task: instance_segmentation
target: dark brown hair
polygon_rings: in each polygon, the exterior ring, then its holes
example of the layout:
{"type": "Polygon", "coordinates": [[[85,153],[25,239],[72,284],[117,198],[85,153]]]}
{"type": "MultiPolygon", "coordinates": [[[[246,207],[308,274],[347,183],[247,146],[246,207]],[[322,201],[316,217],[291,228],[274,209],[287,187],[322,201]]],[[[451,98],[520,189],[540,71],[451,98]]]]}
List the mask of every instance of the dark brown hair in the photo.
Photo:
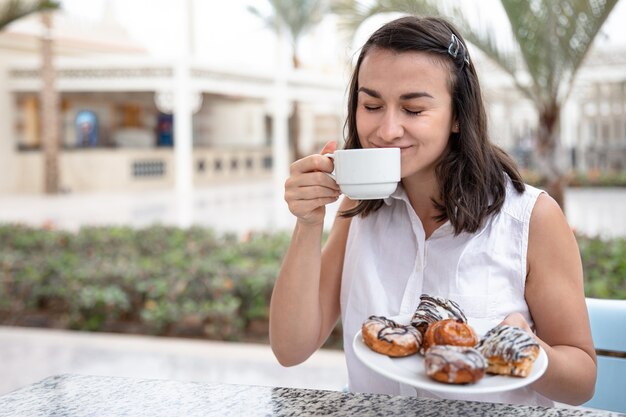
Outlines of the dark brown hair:
{"type": "MultiPolygon", "coordinates": [[[[521,193],[525,189],[523,181],[512,159],[501,149],[490,142],[487,130],[487,119],[477,74],[465,48],[466,43],[456,28],[444,19],[436,17],[420,17],[411,16],[400,18],[386,24],[376,31],[362,47],[349,85],[348,114],[345,125],[346,133],[345,149],[361,148],[356,126],[357,94],[359,86],[358,74],[365,56],[374,48],[389,50],[396,52],[423,52],[428,53],[450,70],[450,87],[453,117],[459,124],[459,133],[453,133],[449,139],[448,150],[435,167],[441,202],[432,201],[440,213],[435,219],[439,221],[450,220],[456,234],[463,232],[476,232],[487,217],[499,211],[504,203],[506,192],[506,173],[511,179],[516,190],[521,193]],[[457,38],[457,42],[450,51],[458,50],[457,56],[453,57],[449,50],[453,35],[457,38]]],[[[341,213],[345,217],[360,215],[365,216],[381,207],[384,200],[363,200],[354,208],[341,213]]]]}

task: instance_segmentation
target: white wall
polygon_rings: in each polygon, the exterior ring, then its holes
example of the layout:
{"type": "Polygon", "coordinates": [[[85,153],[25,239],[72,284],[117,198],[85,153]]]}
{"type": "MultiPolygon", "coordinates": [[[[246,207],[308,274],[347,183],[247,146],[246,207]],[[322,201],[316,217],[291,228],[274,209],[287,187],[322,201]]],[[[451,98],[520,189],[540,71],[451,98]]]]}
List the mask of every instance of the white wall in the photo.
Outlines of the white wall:
{"type": "MultiPolygon", "coordinates": [[[[145,190],[161,190],[172,189],[174,185],[174,153],[172,148],[138,149],[80,149],[61,152],[59,162],[62,167],[60,185],[63,190],[73,193],[109,191],[122,192],[145,190]],[[137,177],[132,174],[134,162],[153,162],[162,163],[164,167],[163,175],[137,177]]],[[[197,149],[193,150],[194,172],[194,185],[203,186],[232,180],[270,178],[272,169],[264,165],[264,160],[272,155],[268,147],[253,150],[241,150],[197,149]],[[201,162],[204,169],[198,169],[201,162]]],[[[17,162],[13,177],[16,183],[16,193],[39,194],[43,191],[43,157],[41,151],[20,152],[16,157],[17,162]]]]}
{"type": "Polygon", "coordinates": [[[13,106],[11,102],[12,97],[8,92],[8,80],[7,65],[11,60],[0,52],[0,171],[3,173],[0,176],[0,193],[7,193],[15,191],[15,182],[16,178],[14,174],[17,162],[15,158],[16,149],[14,129],[13,120],[14,122],[13,106]]]}
{"type": "Polygon", "coordinates": [[[194,117],[194,144],[216,147],[253,147],[265,145],[265,107],[262,101],[233,99],[205,94],[203,107],[194,117]]]}

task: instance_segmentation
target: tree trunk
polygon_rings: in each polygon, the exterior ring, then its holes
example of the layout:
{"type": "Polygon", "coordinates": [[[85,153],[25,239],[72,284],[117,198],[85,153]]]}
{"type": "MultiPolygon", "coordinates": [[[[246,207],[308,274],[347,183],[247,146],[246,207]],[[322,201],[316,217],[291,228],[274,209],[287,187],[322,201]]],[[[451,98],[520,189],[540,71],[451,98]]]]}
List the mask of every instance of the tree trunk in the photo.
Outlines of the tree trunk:
{"type": "Polygon", "coordinates": [[[292,146],[291,153],[293,161],[300,159],[304,156],[302,154],[300,151],[300,118],[299,103],[296,101],[294,101],[292,107],[292,113],[289,119],[289,135],[291,139],[291,144],[292,146]]]}
{"type": "Polygon", "coordinates": [[[567,183],[567,178],[559,164],[560,156],[560,141],[559,122],[560,108],[557,103],[552,103],[551,105],[544,107],[539,116],[539,120],[536,147],[538,168],[542,177],[544,184],[545,191],[556,201],[565,213],[565,198],[564,194],[567,183]]]}
{"type": "Polygon", "coordinates": [[[42,64],[41,71],[42,86],[40,95],[42,108],[42,122],[41,126],[42,132],[42,141],[44,157],[44,190],[46,194],[57,194],[59,191],[59,167],[58,163],[59,143],[59,98],[55,86],[55,72],[53,62],[53,44],[51,35],[52,27],[52,16],[50,12],[42,12],[42,21],[45,32],[42,38],[41,47],[42,64]]]}

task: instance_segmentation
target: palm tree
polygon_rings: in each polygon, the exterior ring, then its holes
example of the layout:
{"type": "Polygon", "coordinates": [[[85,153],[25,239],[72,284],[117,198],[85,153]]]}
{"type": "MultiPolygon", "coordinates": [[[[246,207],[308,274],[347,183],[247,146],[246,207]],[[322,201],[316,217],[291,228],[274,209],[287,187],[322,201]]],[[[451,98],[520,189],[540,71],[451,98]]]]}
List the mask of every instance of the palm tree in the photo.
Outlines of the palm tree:
{"type": "Polygon", "coordinates": [[[517,89],[534,104],[538,115],[538,128],[535,149],[539,170],[544,180],[546,189],[564,209],[564,189],[567,184],[566,172],[559,166],[560,140],[560,113],[572,89],[576,75],[594,40],[618,0],[599,0],[595,1],[581,0],[500,0],[511,27],[514,49],[506,50],[498,46],[493,32],[469,23],[463,16],[459,7],[446,3],[423,0],[379,0],[373,3],[359,0],[337,0],[334,10],[344,18],[344,22],[350,27],[355,28],[368,17],[384,12],[396,12],[418,14],[448,15],[460,26],[467,40],[483,52],[512,77],[517,89]]]}
{"type": "Polygon", "coordinates": [[[46,33],[43,37],[41,46],[42,62],[41,74],[42,80],[41,100],[42,106],[43,131],[44,167],[44,187],[46,193],[51,194],[59,193],[59,185],[58,155],[59,143],[58,114],[58,96],[54,83],[55,75],[52,60],[53,52],[50,34],[52,22],[50,11],[59,7],[58,3],[54,1],[42,1],[8,0],[0,3],[0,31],[10,23],[33,13],[42,12],[42,22],[46,33]]]}
{"type": "MultiPolygon", "coordinates": [[[[302,37],[320,23],[324,16],[330,11],[327,0],[267,0],[271,7],[271,12],[267,14],[253,6],[249,6],[248,10],[259,18],[278,35],[284,30],[289,34],[291,42],[291,52],[293,68],[300,68],[300,61],[298,53],[298,45],[302,37]]],[[[293,159],[295,160],[301,157],[299,146],[299,112],[298,103],[294,101],[290,124],[290,136],[292,145],[293,159]]]]}

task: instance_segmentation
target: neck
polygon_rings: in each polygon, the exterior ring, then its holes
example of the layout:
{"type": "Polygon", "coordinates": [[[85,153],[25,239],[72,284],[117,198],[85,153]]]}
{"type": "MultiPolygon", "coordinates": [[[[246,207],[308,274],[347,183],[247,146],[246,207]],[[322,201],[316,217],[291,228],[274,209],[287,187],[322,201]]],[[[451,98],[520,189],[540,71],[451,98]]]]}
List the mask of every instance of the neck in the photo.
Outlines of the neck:
{"type": "Polygon", "coordinates": [[[433,205],[433,200],[440,202],[441,200],[439,193],[439,186],[435,175],[420,178],[412,177],[403,179],[402,183],[412,207],[422,223],[427,237],[438,227],[444,222],[438,222],[433,219],[441,213],[433,205]]]}

